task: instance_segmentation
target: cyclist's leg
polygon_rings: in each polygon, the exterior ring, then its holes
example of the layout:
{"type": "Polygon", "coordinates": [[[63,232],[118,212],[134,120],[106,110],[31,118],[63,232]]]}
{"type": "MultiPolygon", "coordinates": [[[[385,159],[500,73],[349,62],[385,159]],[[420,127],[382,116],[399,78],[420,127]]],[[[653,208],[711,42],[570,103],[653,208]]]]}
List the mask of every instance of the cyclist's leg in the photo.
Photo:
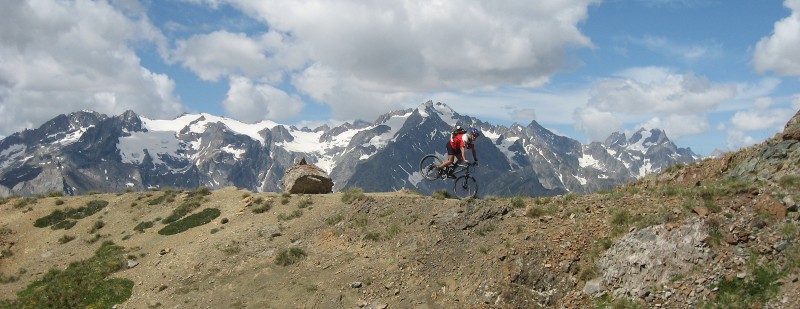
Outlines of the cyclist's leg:
{"type": "Polygon", "coordinates": [[[440,165],[439,168],[442,169],[448,166],[453,163],[456,154],[456,150],[451,147],[449,142],[447,143],[446,144],[447,151],[448,157],[447,155],[447,160],[440,165]]]}

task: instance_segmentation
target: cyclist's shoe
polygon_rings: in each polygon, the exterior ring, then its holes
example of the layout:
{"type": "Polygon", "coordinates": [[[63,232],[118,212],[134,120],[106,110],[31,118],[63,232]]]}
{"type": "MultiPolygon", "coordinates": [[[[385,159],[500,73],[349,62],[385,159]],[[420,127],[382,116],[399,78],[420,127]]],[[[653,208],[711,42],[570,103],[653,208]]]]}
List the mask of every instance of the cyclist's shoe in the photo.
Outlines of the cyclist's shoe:
{"type": "Polygon", "coordinates": [[[453,179],[457,178],[456,176],[451,173],[448,173],[447,176],[447,178],[453,179]]]}

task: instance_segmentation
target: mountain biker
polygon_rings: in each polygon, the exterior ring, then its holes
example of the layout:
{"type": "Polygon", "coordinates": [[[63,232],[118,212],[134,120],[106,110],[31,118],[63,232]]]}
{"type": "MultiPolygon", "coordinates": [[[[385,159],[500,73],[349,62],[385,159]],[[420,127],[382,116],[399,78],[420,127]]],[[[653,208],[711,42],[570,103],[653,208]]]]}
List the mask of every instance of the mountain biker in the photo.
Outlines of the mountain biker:
{"type": "Polygon", "coordinates": [[[438,171],[446,171],[449,178],[455,178],[451,175],[452,169],[447,169],[452,164],[457,157],[455,164],[458,164],[462,162],[469,163],[466,159],[466,149],[471,149],[474,165],[478,166],[478,159],[477,157],[474,143],[477,138],[481,136],[481,132],[476,128],[472,128],[469,130],[459,130],[460,126],[457,126],[452,135],[450,140],[446,144],[448,156],[448,159],[440,165],[438,171]]]}

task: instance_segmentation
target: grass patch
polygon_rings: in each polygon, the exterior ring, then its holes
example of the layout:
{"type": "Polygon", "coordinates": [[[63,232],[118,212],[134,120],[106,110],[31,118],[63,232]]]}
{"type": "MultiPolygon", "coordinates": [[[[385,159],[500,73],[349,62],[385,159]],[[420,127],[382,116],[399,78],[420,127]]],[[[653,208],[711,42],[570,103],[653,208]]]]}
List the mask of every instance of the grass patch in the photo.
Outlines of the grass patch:
{"type": "Polygon", "coordinates": [[[520,196],[515,196],[511,198],[511,206],[516,209],[517,208],[523,208],[526,206],[525,199],[524,197],[520,196]]]}
{"type": "Polygon", "coordinates": [[[433,192],[431,196],[436,199],[441,200],[452,198],[452,196],[450,192],[446,190],[442,189],[441,189],[433,192]]]}
{"type": "MultiPolygon", "coordinates": [[[[268,200],[266,201],[262,199],[257,203],[256,204],[257,206],[252,209],[252,212],[257,214],[264,213],[268,211],[272,208],[273,204],[273,200],[268,200]]],[[[261,198],[256,199],[257,200],[261,198]]]]}
{"type": "Polygon", "coordinates": [[[98,212],[108,205],[108,201],[98,200],[88,201],[85,207],[80,207],[76,209],[70,208],[63,210],[55,210],[48,215],[38,219],[34,222],[34,226],[41,228],[50,226],[54,229],[68,229],[75,225],[75,221],[67,222],[65,221],[71,221],[67,219],[78,220],[90,216],[98,212]]]}
{"type": "Polygon", "coordinates": [[[358,187],[353,187],[344,191],[342,197],[341,196],[341,201],[346,204],[351,204],[357,201],[361,200],[365,198],[364,190],[358,187]]]}
{"type": "Polygon", "coordinates": [[[69,242],[75,239],[75,237],[70,235],[63,235],[62,237],[58,239],[58,241],[60,244],[64,244],[69,242]]]}
{"type": "Polygon", "coordinates": [[[335,214],[337,215],[333,215],[324,219],[324,222],[328,225],[334,225],[342,221],[343,220],[343,216],[340,214],[335,214]]]}
{"type": "Polygon", "coordinates": [[[32,197],[24,197],[16,200],[13,206],[13,208],[18,209],[20,209],[35,203],[37,202],[37,199],[32,197]]]}
{"type": "Polygon", "coordinates": [[[533,206],[529,208],[528,208],[526,212],[526,216],[532,218],[537,218],[542,216],[546,213],[544,209],[541,207],[537,206],[533,206]]]}
{"type": "MultiPolygon", "coordinates": [[[[23,268],[19,269],[16,275],[7,275],[0,273],[0,284],[4,284],[16,282],[21,278],[21,276],[28,272],[27,271],[27,270],[23,268]]],[[[0,301],[0,302],[0,307],[4,306],[2,301],[0,301]]]]}
{"type": "Polygon", "coordinates": [[[143,233],[145,230],[154,226],[154,222],[150,221],[145,221],[137,224],[133,229],[138,232],[143,233]]]}
{"type": "Polygon", "coordinates": [[[194,198],[192,199],[188,199],[181,203],[177,208],[172,211],[170,215],[162,220],[162,223],[169,224],[178,220],[182,218],[188,214],[195,209],[201,206],[199,198],[194,198]]]}
{"type": "Polygon", "coordinates": [[[188,216],[182,219],[172,222],[157,232],[161,235],[172,235],[180,233],[192,228],[206,224],[212,221],[221,214],[220,210],[213,208],[207,208],[202,211],[188,216]]]}
{"type": "Polygon", "coordinates": [[[275,258],[275,264],[282,266],[288,266],[296,263],[305,258],[307,254],[303,249],[295,247],[291,247],[293,248],[283,249],[279,251],[275,258]]]}
{"type": "Polygon", "coordinates": [[[148,205],[156,205],[161,204],[165,201],[174,201],[174,198],[177,193],[174,191],[170,190],[166,190],[164,194],[156,198],[149,201],[148,200],[148,205]]]}
{"type": "Polygon", "coordinates": [[[778,180],[778,184],[782,187],[786,189],[795,190],[800,190],[800,176],[796,175],[785,175],[778,180]]]}
{"type": "MultiPolygon", "coordinates": [[[[52,269],[40,279],[30,284],[25,290],[18,292],[16,301],[12,302],[18,308],[110,308],[127,300],[132,294],[134,282],[128,279],[120,278],[106,279],[109,275],[126,268],[126,261],[123,248],[115,245],[111,242],[105,242],[95,253],[93,257],[86,260],[72,263],[64,270],[52,269]]],[[[4,307],[12,307],[7,303],[4,307]]]]}
{"type": "Polygon", "coordinates": [[[487,223],[482,225],[478,228],[475,231],[476,234],[480,236],[485,236],[490,232],[494,231],[496,229],[495,225],[491,223],[487,223]]]}
{"type": "Polygon", "coordinates": [[[303,211],[299,209],[296,210],[288,214],[278,214],[277,219],[280,221],[286,221],[301,217],[303,215],[303,211]]]}
{"type": "Polygon", "coordinates": [[[92,234],[103,228],[105,225],[105,223],[103,221],[99,220],[97,221],[96,221],[90,229],[88,233],[91,234],[92,234]]]}
{"type": "Polygon", "coordinates": [[[378,232],[367,232],[363,237],[364,240],[377,241],[381,240],[381,234],[378,232]]]}
{"type": "Polygon", "coordinates": [[[233,255],[237,254],[241,252],[241,248],[239,242],[235,241],[232,241],[231,243],[224,245],[218,245],[217,244],[216,249],[221,251],[227,255],[233,255]]]}
{"type": "Polygon", "coordinates": [[[766,303],[777,294],[780,288],[776,281],[783,276],[782,272],[770,265],[756,267],[753,271],[751,278],[744,279],[734,278],[731,280],[724,279],[716,286],[718,289],[716,303],[706,302],[702,308],[763,308],[766,303]]]}
{"type": "Polygon", "coordinates": [[[297,205],[298,208],[301,209],[306,208],[312,205],[313,205],[313,200],[312,202],[309,198],[305,198],[305,199],[300,200],[297,205]]]}

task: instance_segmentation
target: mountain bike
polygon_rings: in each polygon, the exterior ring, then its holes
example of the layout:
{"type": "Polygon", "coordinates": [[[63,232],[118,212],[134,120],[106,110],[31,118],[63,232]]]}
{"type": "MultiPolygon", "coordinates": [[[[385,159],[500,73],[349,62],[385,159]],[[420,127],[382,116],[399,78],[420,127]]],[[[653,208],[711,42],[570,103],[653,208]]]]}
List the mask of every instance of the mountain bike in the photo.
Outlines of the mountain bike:
{"type": "Polygon", "coordinates": [[[430,154],[423,157],[420,162],[420,173],[424,179],[430,180],[454,178],[453,191],[456,197],[463,199],[471,198],[477,196],[478,187],[477,180],[471,175],[470,170],[474,164],[466,163],[451,166],[449,173],[445,172],[445,169],[437,169],[445,161],[436,154],[430,154]]]}

